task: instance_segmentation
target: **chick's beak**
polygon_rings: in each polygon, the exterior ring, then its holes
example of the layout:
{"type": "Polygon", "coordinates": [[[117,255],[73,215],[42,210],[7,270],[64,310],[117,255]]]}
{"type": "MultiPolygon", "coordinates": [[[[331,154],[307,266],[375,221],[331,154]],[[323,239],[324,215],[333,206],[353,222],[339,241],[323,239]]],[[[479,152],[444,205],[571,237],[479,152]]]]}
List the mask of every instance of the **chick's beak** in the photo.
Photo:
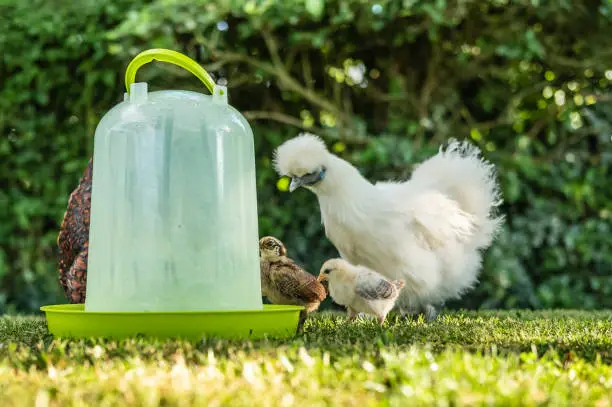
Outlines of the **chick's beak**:
{"type": "Polygon", "coordinates": [[[293,177],[292,179],[291,177],[291,182],[289,187],[289,191],[292,192],[303,185],[303,181],[302,181],[301,177],[293,177]]]}
{"type": "Polygon", "coordinates": [[[328,280],[326,275],[322,273],[317,277],[317,280],[320,282],[326,281],[328,280]]]}

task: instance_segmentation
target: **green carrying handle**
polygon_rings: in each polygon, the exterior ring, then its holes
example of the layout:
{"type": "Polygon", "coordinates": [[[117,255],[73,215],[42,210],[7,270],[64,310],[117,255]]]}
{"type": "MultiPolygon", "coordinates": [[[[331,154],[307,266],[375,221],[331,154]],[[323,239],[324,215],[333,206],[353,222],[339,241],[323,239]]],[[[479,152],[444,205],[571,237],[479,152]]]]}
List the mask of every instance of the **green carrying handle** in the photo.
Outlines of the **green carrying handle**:
{"type": "Polygon", "coordinates": [[[129,64],[126,70],[125,77],[126,92],[130,93],[130,85],[135,82],[136,73],[139,68],[148,63],[154,60],[170,63],[182,67],[190,72],[200,79],[213,95],[215,84],[212,78],[204,68],[200,66],[197,62],[186,56],[178,52],[166,49],[149,49],[138,54],[129,64]]]}

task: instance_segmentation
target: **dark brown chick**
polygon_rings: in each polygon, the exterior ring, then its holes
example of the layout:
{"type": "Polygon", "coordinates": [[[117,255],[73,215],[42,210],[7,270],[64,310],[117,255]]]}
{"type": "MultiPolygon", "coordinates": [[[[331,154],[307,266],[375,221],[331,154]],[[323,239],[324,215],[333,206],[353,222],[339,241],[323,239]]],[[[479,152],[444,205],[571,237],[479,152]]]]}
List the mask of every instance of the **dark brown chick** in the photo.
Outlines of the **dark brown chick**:
{"type": "Polygon", "coordinates": [[[315,311],[326,297],[326,291],[324,287],[314,276],[303,269],[286,256],[286,250],[281,241],[273,237],[267,236],[260,239],[259,245],[260,249],[260,262],[262,295],[268,298],[272,303],[280,305],[302,305],[306,308],[301,312],[298,330],[301,330],[308,313],[315,311]]]}
{"type": "Polygon", "coordinates": [[[91,159],[76,189],[71,193],[61,226],[57,241],[59,252],[59,280],[70,303],[84,303],[86,296],[86,286],[88,251],[88,240],[89,236],[93,159],[91,159]]]}

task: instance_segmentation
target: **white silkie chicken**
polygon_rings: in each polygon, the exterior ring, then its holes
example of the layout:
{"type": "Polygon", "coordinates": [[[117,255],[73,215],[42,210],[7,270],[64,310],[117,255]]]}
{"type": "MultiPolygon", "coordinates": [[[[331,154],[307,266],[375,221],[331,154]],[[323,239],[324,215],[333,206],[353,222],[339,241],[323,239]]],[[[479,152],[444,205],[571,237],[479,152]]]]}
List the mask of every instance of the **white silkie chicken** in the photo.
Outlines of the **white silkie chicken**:
{"type": "Polygon", "coordinates": [[[466,142],[450,141],[447,147],[417,166],[408,181],[370,183],[351,164],[329,152],[321,139],[311,134],[303,134],[287,141],[277,148],[274,155],[275,168],[280,175],[291,177],[290,192],[302,186],[315,193],[318,199],[326,234],[343,258],[355,265],[363,265],[380,273],[391,280],[405,280],[405,285],[396,304],[401,314],[410,316],[423,313],[427,320],[433,320],[446,300],[458,297],[476,283],[481,265],[481,251],[490,246],[504,218],[493,213],[502,201],[493,165],[480,157],[480,149],[466,142]]]}
{"type": "Polygon", "coordinates": [[[317,279],[321,281],[328,281],[330,295],[335,302],[347,308],[349,320],[354,320],[358,313],[373,314],[382,327],[387,315],[394,306],[405,283],[402,279],[390,281],[380,274],[363,266],[355,266],[342,259],[330,259],[323,264],[317,279]]]}

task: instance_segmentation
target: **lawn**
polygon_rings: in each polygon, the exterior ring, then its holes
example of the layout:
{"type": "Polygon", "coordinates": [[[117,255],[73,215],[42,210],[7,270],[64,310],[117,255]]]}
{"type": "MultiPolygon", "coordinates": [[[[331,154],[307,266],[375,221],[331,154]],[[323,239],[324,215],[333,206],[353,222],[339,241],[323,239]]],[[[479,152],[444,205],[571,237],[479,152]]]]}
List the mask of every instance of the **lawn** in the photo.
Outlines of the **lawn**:
{"type": "Polygon", "coordinates": [[[612,312],[552,311],[547,312],[509,311],[505,312],[445,312],[436,322],[404,321],[392,316],[383,329],[366,319],[351,324],[340,314],[322,313],[307,321],[304,333],[289,341],[228,342],[208,339],[196,344],[181,341],[127,340],[119,342],[99,340],[77,341],[52,340],[41,317],[0,317],[0,406],[52,405],[241,406],[263,405],[300,406],[339,405],[357,407],[372,405],[412,406],[426,405],[457,406],[495,405],[612,406],[612,312]]]}

